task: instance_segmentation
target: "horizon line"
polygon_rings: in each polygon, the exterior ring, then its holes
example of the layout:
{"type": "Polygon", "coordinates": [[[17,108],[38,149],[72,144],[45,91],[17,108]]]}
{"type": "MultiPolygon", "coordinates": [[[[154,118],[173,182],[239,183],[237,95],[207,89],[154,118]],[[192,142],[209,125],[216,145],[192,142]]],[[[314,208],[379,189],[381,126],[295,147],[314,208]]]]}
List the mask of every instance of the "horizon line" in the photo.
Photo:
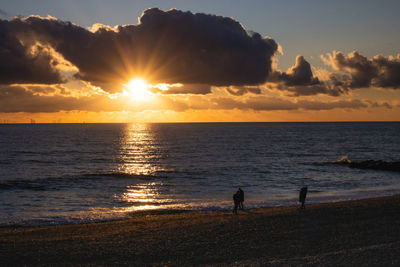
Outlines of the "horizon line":
{"type": "Polygon", "coordinates": [[[197,121],[199,122],[193,121],[183,122],[179,121],[175,122],[171,121],[172,122],[33,122],[35,123],[29,122],[0,122],[0,125],[25,124],[29,125],[42,124],[222,124],[227,123],[225,124],[232,123],[242,124],[251,123],[395,123],[400,122],[400,120],[396,121],[395,120],[391,121],[390,120],[386,121],[203,121],[197,121]]]}

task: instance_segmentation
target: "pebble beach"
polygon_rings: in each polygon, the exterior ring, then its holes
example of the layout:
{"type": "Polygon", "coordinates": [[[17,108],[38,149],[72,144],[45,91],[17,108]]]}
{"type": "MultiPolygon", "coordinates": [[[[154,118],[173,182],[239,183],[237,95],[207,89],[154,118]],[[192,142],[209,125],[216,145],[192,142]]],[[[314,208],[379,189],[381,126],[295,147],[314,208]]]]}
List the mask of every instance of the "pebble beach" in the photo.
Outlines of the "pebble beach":
{"type": "Polygon", "coordinates": [[[303,211],[296,207],[280,207],[251,209],[240,211],[235,215],[228,211],[158,211],[136,212],[128,219],[97,223],[31,227],[9,226],[0,228],[0,260],[3,266],[49,265],[132,265],[173,266],[183,265],[242,266],[400,266],[400,196],[396,196],[334,203],[307,205],[303,211]]]}

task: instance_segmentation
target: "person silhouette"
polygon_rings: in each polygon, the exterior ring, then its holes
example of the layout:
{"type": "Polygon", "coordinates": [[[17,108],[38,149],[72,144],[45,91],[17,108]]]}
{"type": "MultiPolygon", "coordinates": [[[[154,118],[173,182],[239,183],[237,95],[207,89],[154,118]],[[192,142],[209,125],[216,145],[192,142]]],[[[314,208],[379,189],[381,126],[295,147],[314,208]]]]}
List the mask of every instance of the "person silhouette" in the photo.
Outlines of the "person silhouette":
{"type": "Polygon", "coordinates": [[[243,190],[239,187],[237,193],[238,191],[239,197],[239,209],[242,210],[243,210],[244,194],[243,190]]]}
{"type": "Polygon", "coordinates": [[[299,198],[299,202],[301,202],[301,207],[299,208],[304,209],[305,209],[305,201],[308,189],[308,187],[307,186],[300,188],[299,198]]]}
{"type": "Polygon", "coordinates": [[[238,210],[240,200],[239,191],[238,191],[234,194],[233,195],[234,206],[233,213],[236,214],[237,214],[237,208],[238,210]]]}

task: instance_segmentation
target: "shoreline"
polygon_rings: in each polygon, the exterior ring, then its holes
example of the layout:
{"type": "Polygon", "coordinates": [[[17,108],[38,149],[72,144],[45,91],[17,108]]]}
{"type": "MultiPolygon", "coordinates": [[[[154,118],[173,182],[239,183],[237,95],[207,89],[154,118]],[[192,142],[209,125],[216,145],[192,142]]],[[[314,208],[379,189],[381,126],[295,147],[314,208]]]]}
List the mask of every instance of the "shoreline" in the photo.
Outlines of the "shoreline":
{"type": "Polygon", "coordinates": [[[52,265],[89,264],[180,265],[226,264],[231,265],[304,265],[400,265],[400,195],[393,196],[307,205],[305,210],[301,210],[297,207],[275,207],[257,208],[241,211],[236,216],[230,211],[144,211],[134,213],[127,219],[91,223],[43,226],[0,226],[0,260],[5,265],[52,265]]]}
{"type": "MultiPolygon", "coordinates": [[[[129,212],[122,216],[112,217],[97,219],[92,219],[69,221],[60,221],[57,223],[36,221],[36,223],[31,223],[30,220],[25,220],[18,222],[0,223],[0,229],[4,228],[35,227],[46,227],[74,225],[83,225],[101,223],[105,223],[128,220],[134,216],[148,216],[165,214],[192,213],[212,212],[210,213],[228,212],[232,211],[233,205],[230,201],[226,201],[230,203],[229,208],[226,208],[226,204],[223,208],[199,209],[170,209],[166,208],[143,210],[137,210],[129,212]]],[[[322,197],[315,194],[312,197],[308,196],[306,202],[306,206],[315,206],[327,204],[332,204],[345,202],[362,201],[372,199],[377,199],[391,197],[400,196],[399,190],[396,190],[395,193],[389,194],[380,194],[374,191],[375,196],[371,198],[369,194],[366,197],[360,198],[355,195],[353,196],[348,196],[342,195],[337,198],[330,196],[324,196],[322,197]]],[[[299,204],[298,197],[293,197],[295,198],[280,200],[267,201],[273,204],[272,205],[266,206],[259,206],[249,205],[250,207],[245,209],[246,211],[262,209],[289,208],[297,207],[299,204]]],[[[245,207],[248,205],[249,201],[245,202],[245,207]]]]}

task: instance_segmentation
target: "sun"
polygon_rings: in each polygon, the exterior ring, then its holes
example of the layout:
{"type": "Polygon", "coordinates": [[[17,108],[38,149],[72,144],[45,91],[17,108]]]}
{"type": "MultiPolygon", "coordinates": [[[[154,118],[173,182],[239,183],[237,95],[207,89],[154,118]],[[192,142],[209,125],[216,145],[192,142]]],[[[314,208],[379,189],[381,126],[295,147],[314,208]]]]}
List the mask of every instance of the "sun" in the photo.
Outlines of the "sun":
{"type": "Polygon", "coordinates": [[[133,78],[135,79],[130,80],[128,84],[126,85],[128,90],[129,95],[131,95],[134,99],[135,100],[140,100],[140,101],[144,100],[149,97],[148,85],[146,81],[142,79],[138,78],[133,78]]]}

